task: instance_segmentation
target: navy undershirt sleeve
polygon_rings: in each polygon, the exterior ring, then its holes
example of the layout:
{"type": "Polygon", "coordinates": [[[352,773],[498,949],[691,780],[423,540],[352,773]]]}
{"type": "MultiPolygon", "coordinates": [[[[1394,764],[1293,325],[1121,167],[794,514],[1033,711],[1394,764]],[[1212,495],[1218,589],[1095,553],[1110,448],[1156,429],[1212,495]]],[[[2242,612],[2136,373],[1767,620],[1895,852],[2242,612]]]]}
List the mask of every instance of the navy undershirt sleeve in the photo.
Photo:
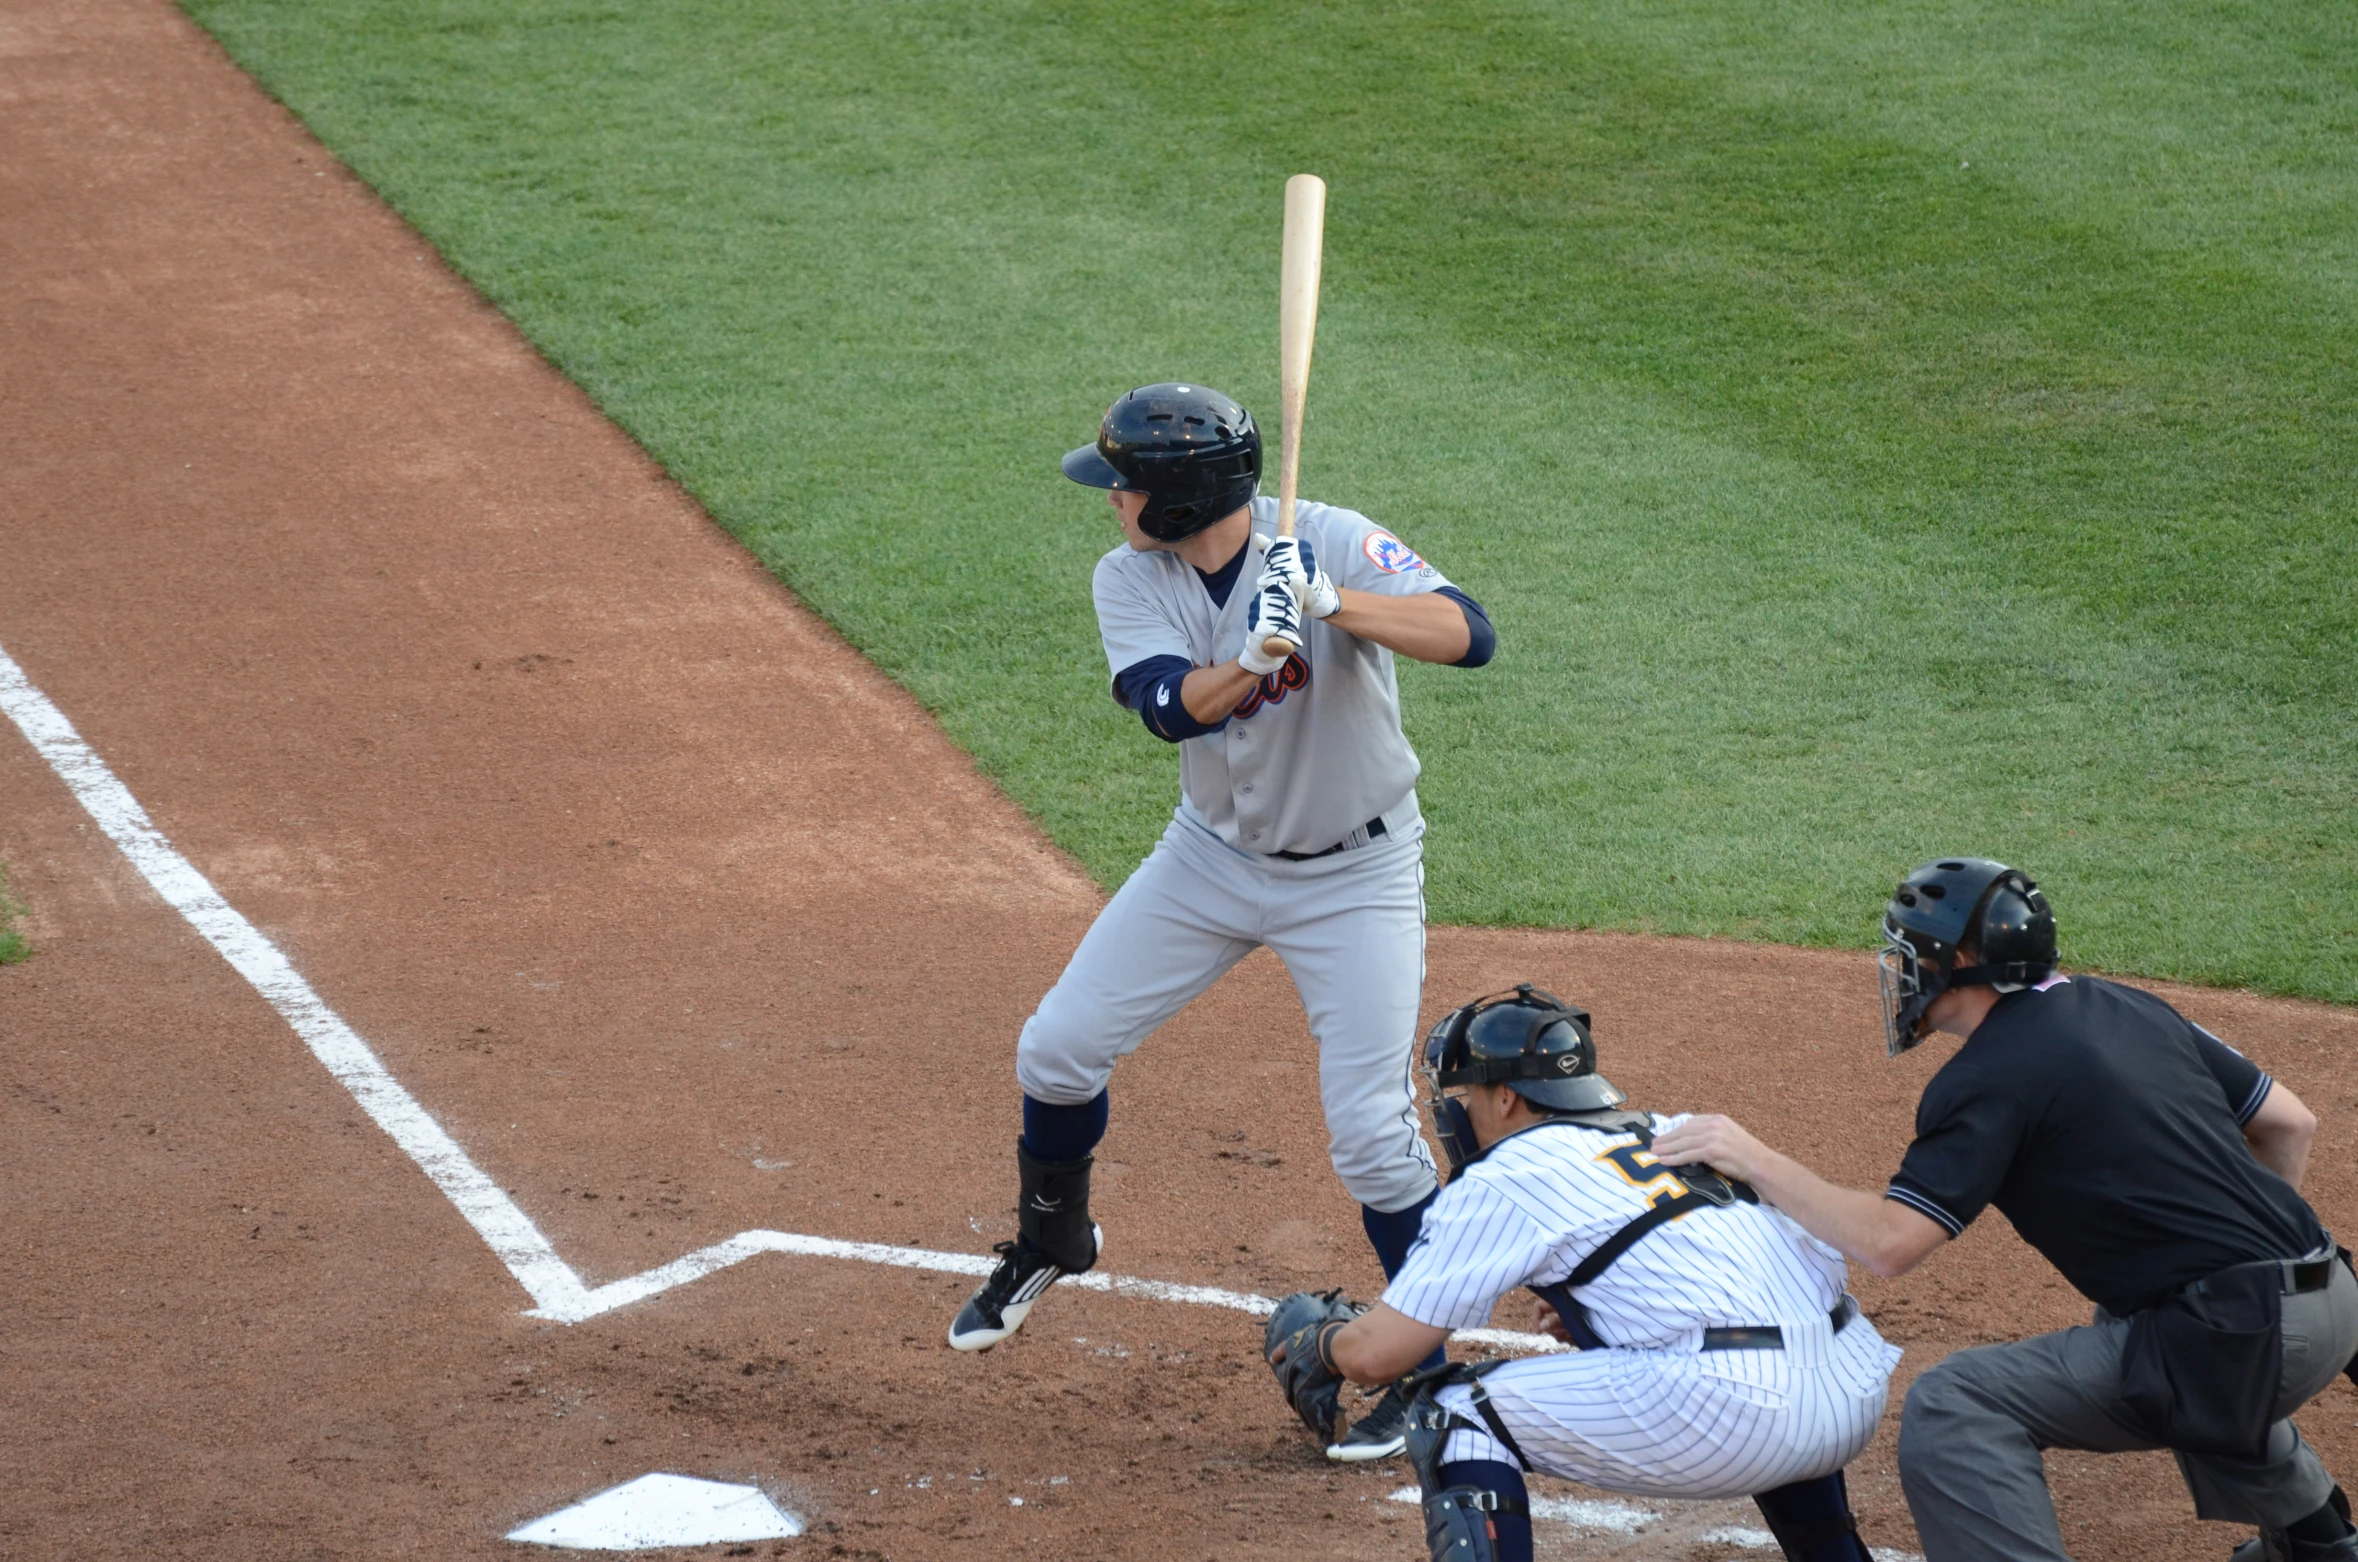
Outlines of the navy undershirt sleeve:
{"type": "Polygon", "coordinates": [[[1481,605],[1454,584],[1437,588],[1438,593],[1457,603],[1464,615],[1469,629],[1470,641],[1466,654],[1449,665],[1472,668],[1486,665],[1495,654],[1496,636],[1494,628],[1481,605]]]}
{"type": "MultiPolygon", "coordinates": [[[[1179,688],[1194,665],[1182,656],[1167,655],[1145,659],[1122,670],[1114,679],[1112,695],[1117,702],[1138,713],[1147,729],[1159,738],[1175,743],[1221,730],[1227,719],[1208,724],[1199,721],[1186,711],[1179,688]]],[[[1226,564],[1214,572],[1196,571],[1216,608],[1224,608],[1251,550],[1242,545],[1226,564]]]]}
{"type": "Polygon", "coordinates": [[[1184,656],[1166,655],[1146,659],[1122,670],[1114,679],[1112,693],[1117,702],[1137,712],[1148,730],[1158,737],[1174,743],[1220,730],[1227,722],[1201,723],[1186,710],[1179,688],[1194,665],[1184,656]]]}

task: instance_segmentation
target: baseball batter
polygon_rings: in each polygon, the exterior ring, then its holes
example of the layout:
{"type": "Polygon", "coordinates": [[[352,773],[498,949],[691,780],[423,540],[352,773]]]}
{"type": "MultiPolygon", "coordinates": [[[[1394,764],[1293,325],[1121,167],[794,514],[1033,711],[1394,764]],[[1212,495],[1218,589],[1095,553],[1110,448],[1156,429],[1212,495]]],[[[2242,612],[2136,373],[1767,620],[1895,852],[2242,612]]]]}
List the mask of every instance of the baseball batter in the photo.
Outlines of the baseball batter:
{"type": "Polygon", "coordinates": [[[1487,1324],[1501,1295],[1527,1285],[1540,1297],[1541,1324],[1578,1351],[1418,1375],[1406,1445],[1424,1488],[1428,1535],[1436,1562],[1529,1562],[1527,1468],[1620,1492],[1678,1498],[1753,1497],[1793,1562],[1866,1562],[1839,1472],[1866,1445],[1882,1415],[1897,1351],[1882,1340],[1845,1291],[1845,1262],[1747,1189],[1704,1168],[1669,1168],[1649,1154],[1653,1138],[1686,1120],[1618,1110],[1624,1097],[1596,1073],[1587,1013],[1528,986],[1456,1009],[1427,1038],[1435,1115],[1454,1174],[1425,1220],[1422,1237],[1375,1307],[1363,1314],[1334,1295],[1288,1297],[1269,1326],[1268,1355],[1298,1413],[1322,1432],[1341,1380],[1392,1382],[1454,1330],[1487,1324]]]}
{"type": "MultiPolygon", "coordinates": [[[[1273,539],[1276,501],[1257,498],[1261,437],[1244,407],[1204,387],[1161,383],[1125,394],[1105,415],[1096,441],[1063,459],[1066,476],[1107,491],[1127,540],[1100,559],[1092,587],[1114,698],[1181,751],[1181,799],[1159,844],[1106,906],[1018,1040],[1020,1234],[950,1327],[952,1346],[981,1350],[1015,1332],[1050,1283],[1095,1264],[1101,1236],[1087,1213],[1091,1153],[1108,1123],[1108,1083],[1117,1061],[1259,944],[1279,955],[1301,996],[1317,1046],[1332,1164],[1356,1199],[1386,1275],[1395,1273],[1438,1186],[1434,1162],[1419,1130],[1408,1066],[1423,981],[1422,822],[1414,789],[1420,763],[1402,732],[1393,655],[1472,668],[1490,660],[1495,638],[1483,610],[1396,536],[1351,510],[1302,502],[1294,539],[1273,539]]],[[[1340,1459],[1397,1450],[1404,1407],[1395,1395],[1331,1450],[1340,1459]]]]}

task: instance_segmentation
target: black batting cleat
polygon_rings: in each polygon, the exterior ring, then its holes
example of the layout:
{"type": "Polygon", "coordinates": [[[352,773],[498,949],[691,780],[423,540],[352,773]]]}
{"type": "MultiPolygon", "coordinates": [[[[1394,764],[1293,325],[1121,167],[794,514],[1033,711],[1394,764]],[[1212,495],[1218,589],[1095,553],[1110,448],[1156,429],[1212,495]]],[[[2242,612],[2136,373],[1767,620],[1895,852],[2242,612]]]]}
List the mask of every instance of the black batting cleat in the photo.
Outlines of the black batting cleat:
{"type": "MultiPolygon", "coordinates": [[[[1020,1329],[1039,1297],[1066,1272],[1040,1251],[1012,1241],[996,1244],[993,1250],[1001,1259],[985,1282],[963,1305],[950,1328],[947,1339],[952,1348],[963,1351],[985,1350],[1020,1329]]],[[[1092,1224],[1093,1250],[1102,1250],[1102,1229],[1092,1224]]]]}
{"type": "Polygon", "coordinates": [[[1339,1462],[1363,1462],[1399,1456],[1404,1450],[1408,1410],[1408,1397],[1396,1382],[1387,1387],[1368,1411],[1353,1422],[1341,1438],[1327,1447],[1326,1457],[1339,1462]]]}

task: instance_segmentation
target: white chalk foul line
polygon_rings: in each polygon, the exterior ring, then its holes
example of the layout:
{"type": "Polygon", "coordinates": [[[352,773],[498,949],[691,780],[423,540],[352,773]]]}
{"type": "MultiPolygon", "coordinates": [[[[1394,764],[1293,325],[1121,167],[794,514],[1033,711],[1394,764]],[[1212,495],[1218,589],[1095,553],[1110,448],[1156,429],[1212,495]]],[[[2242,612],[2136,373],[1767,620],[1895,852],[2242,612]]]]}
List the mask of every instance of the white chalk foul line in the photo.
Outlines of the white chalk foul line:
{"type": "MultiPolygon", "coordinates": [[[[767,1252],[830,1258],[978,1277],[991,1269],[993,1258],[762,1230],[749,1230],[643,1273],[592,1288],[558,1255],[547,1238],[506,1192],[493,1182],[391,1073],[364,1040],[314,992],[277,947],[247,921],[155,827],[135,798],[13,659],[0,647],[0,711],[4,711],[95,822],[145,879],[279,1014],[370,1117],[413,1159],[489,1246],[536,1303],[527,1315],[575,1323],[656,1295],[767,1252]]],[[[1275,1309],[1272,1298],[1209,1287],[1093,1273],[1062,1279],[1063,1285],[1158,1301],[1222,1307],[1265,1318],[1275,1309]]],[[[1475,1329],[1457,1338],[1512,1349],[1560,1349],[1544,1336],[1475,1329]]]]}
{"type": "Polygon", "coordinates": [[[0,648],[0,706],[142,876],[279,1013],[368,1115],[424,1170],[543,1309],[579,1306],[586,1288],[520,1208],[484,1174],[384,1066],[364,1041],[318,997],[277,948],[236,911],[154,826],[140,805],[55,706],[0,648]]]}

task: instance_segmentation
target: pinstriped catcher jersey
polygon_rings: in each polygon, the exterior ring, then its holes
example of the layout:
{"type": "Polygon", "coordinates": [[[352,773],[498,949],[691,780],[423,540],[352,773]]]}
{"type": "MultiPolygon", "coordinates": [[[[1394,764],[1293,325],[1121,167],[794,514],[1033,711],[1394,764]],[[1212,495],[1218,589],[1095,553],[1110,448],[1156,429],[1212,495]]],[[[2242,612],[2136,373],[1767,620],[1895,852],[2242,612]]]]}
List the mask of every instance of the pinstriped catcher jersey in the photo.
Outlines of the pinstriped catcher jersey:
{"type": "MultiPolygon", "coordinates": [[[[1565,1280],[1585,1257],[1653,1204],[1685,1189],[1630,1133],[1560,1124],[1520,1133],[1500,1142],[1448,1184],[1425,1216],[1422,1235],[1382,1298],[1397,1311],[1428,1325],[1459,1329],[1486,1325],[1498,1298],[1517,1287],[1565,1280]]],[[[1769,1206],[1739,1203],[1695,1209],[1646,1234],[1596,1280],[1576,1292],[1598,1337],[1610,1346],[1643,1348],[1692,1343],[1703,1328],[1771,1324],[1819,1325],[1844,1294],[1846,1269],[1841,1256],[1769,1206]]],[[[1687,1119],[1683,1115],[1650,1117],[1658,1136],[1687,1119]]]]}

